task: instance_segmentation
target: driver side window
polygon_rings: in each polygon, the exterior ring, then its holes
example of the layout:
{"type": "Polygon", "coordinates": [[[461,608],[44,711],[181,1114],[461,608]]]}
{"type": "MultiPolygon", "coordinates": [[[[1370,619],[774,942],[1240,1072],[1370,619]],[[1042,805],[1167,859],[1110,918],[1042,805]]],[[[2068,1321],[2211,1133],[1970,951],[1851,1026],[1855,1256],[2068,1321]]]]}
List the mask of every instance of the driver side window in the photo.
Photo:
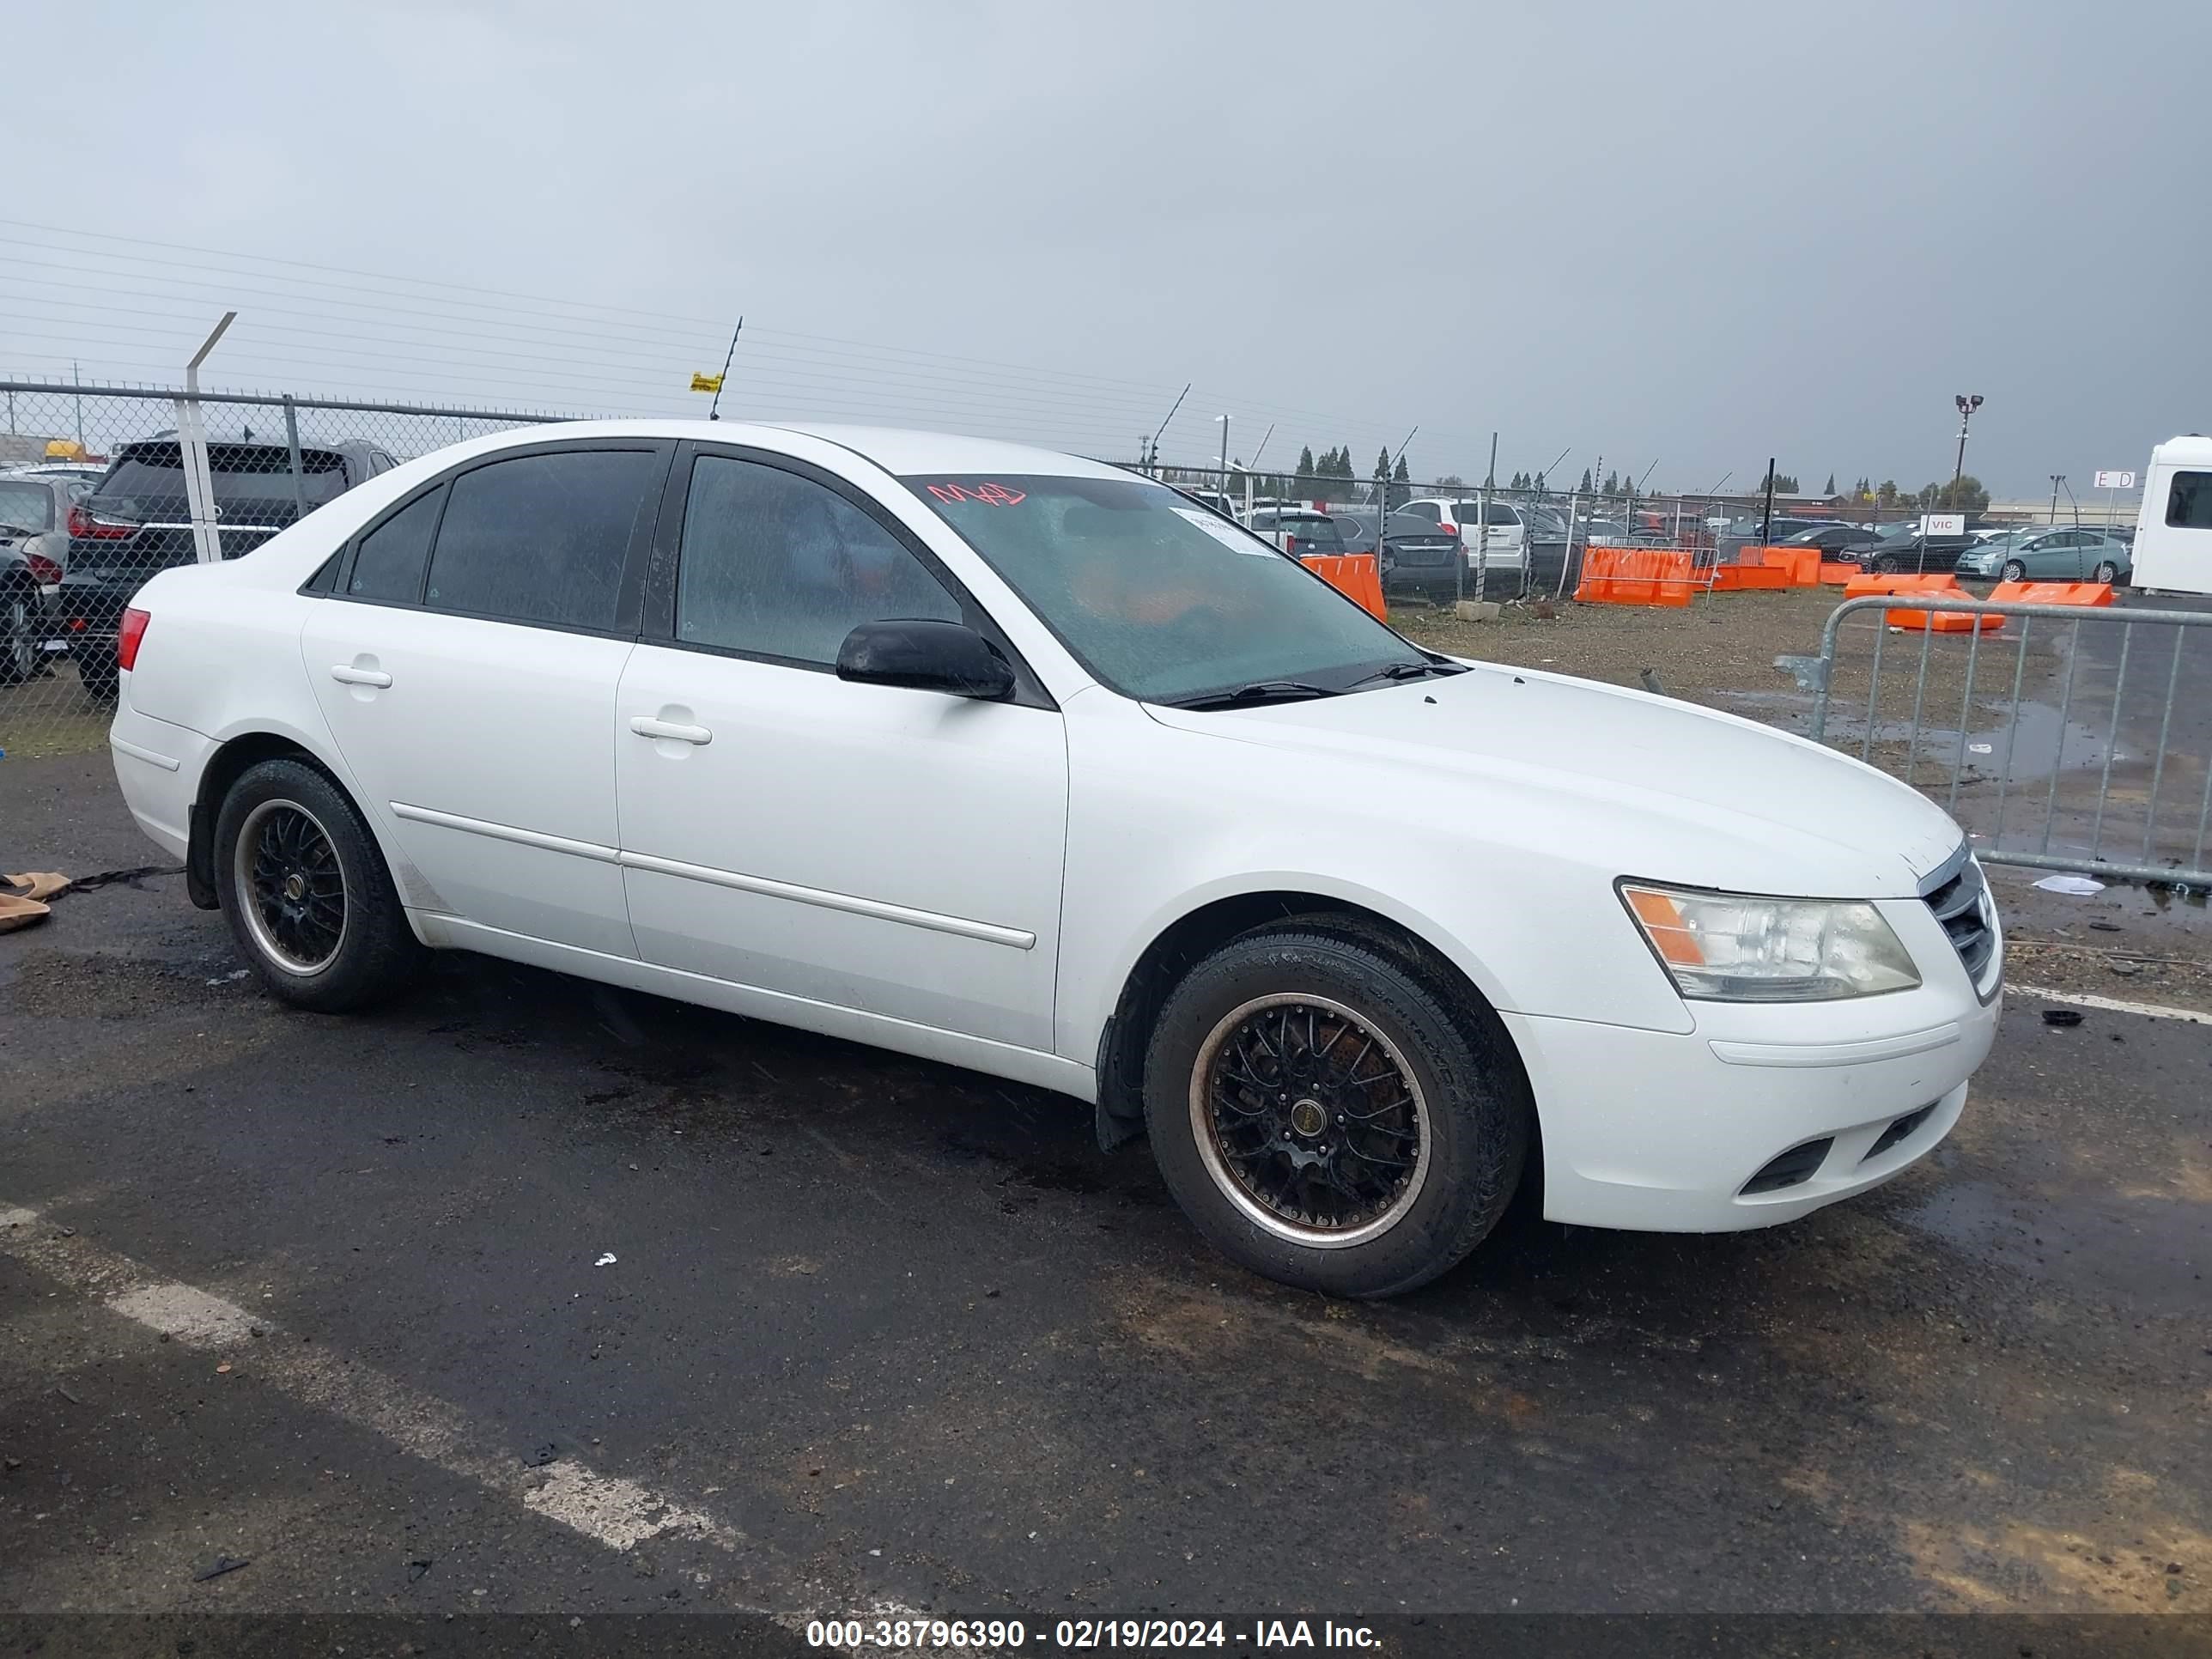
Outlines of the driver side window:
{"type": "Polygon", "coordinates": [[[675,622],[677,641],[813,666],[833,666],[845,636],[863,622],[909,618],[962,622],[962,605],[928,568],[877,521],[841,495],[806,477],[760,463],[704,454],[695,461],[687,495],[679,550],[675,622]]]}

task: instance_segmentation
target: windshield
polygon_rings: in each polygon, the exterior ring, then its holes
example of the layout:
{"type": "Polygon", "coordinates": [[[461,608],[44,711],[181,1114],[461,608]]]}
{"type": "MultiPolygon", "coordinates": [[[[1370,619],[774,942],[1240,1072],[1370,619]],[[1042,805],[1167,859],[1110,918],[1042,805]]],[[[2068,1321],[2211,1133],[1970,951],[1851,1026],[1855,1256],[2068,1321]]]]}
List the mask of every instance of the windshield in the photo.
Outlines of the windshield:
{"type": "Polygon", "coordinates": [[[1337,690],[1392,665],[1424,665],[1431,659],[1265,541],[1190,504],[1168,488],[1141,480],[1031,475],[909,476],[902,481],[978,553],[1101,683],[1127,696],[1150,702],[1181,701],[1262,682],[1297,680],[1337,690]]]}
{"type": "Polygon", "coordinates": [[[0,482],[0,525],[30,532],[43,532],[53,527],[52,494],[44,483],[21,482],[0,482]]]}

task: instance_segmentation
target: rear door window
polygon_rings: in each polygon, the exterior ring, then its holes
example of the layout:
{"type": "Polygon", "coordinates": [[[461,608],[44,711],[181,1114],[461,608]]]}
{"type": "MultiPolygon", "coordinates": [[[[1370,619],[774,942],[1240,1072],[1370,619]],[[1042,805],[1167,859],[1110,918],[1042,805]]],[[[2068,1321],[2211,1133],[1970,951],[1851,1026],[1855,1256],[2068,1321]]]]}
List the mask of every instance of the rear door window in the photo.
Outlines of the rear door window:
{"type": "Polygon", "coordinates": [[[523,455],[478,466],[454,478],[430,562],[424,603],[434,609],[507,621],[605,631],[616,623],[626,557],[641,529],[648,525],[664,456],[653,449],[606,449],[523,455]]]}

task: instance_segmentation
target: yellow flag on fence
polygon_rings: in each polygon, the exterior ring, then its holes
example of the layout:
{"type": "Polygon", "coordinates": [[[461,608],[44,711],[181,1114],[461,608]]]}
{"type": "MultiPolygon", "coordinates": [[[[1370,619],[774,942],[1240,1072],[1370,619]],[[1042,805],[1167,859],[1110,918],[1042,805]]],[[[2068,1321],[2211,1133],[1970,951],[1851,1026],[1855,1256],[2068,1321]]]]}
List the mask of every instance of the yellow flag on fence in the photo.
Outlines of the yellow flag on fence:
{"type": "Polygon", "coordinates": [[[691,379],[690,390],[695,392],[717,392],[722,388],[724,378],[721,374],[709,375],[695,372],[691,379]]]}

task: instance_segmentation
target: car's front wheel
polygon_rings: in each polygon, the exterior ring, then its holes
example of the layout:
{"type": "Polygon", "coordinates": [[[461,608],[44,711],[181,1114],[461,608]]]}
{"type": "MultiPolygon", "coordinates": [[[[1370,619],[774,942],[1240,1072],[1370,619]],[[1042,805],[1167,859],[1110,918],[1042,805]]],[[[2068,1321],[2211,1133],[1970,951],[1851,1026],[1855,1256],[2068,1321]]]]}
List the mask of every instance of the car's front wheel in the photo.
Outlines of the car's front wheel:
{"type": "Polygon", "coordinates": [[[2016,559],[2004,562],[2000,571],[2000,580],[2006,582],[2019,582],[2026,579],[2026,571],[2024,564],[2016,559]]]}
{"type": "Polygon", "coordinates": [[[345,1012],[380,1000],[407,983],[422,953],[407,921],[380,850],[353,804],[322,772],[298,760],[274,758],[242,773],[224,799],[216,822],[213,851],[220,903],[241,951],[266,987],[283,1000],[318,1012],[345,1012]]]}
{"type": "Polygon", "coordinates": [[[1248,1268],[1289,1285],[1332,1294],[1380,1297],[1413,1290],[1459,1261],[1491,1231],[1512,1199],[1527,1154],[1532,1115],[1522,1075],[1496,1018],[1357,930],[1313,917],[1242,935],[1198,963],[1170,995],[1154,1027],[1146,1066],[1146,1126],[1164,1179],[1185,1212],[1211,1243],[1248,1268]]]}

